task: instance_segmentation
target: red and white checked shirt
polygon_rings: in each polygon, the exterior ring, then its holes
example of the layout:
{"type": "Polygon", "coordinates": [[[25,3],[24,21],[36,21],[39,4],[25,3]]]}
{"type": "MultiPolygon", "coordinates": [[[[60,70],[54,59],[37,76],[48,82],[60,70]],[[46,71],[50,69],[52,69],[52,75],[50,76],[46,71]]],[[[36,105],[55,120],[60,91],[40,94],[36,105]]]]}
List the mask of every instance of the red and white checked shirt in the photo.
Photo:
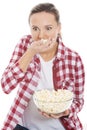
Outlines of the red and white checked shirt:
{"type": "MultiPolygon", "coordinates": [[[[32,39],[30,35],[26,35],[28,36],[23,37],[17,45],[18,46],[16,46],[9,64],[5,70],[5,71],[2,76],[1,82],[3,91],[8,94],[16,87],[19,86],[19,88],[16,96],[9,112],[3,125],[3,128],[0,130],[13,130],[13,129],[19,122],[20,118],[22,118],[23,113],[27,106],[29,102],[30,98],[33,94],[38,84],[40,78],[39,74],[41,69],[41,66],[39,58],[35,55],[32,60],[28,67],[26,72],[24,73],[19,67],[18,61],[23,54],[24,54],[28,47],[31,43],[31,39],[32,39]]],[[[84,67],[81,59],[79,55],[75,52],[64,46],[64,44],[60,41],[59,40],[58,51],[54,60],[53,63],[53,69],[52,67],[53,73],[53,78],[54,86],[55,90],[62,88],[68,89],[74,92],[74,99],[72,104],[70,108],[70,114],[68,118],[66,117],[64,117],[60,118],[60,119],[66,130],[83,130],[82,125],[77,115],[78,112],[82,109],[84,102],[84,94],[83,96],[84,90],[84,79],[85,81],[84,67]]]]}

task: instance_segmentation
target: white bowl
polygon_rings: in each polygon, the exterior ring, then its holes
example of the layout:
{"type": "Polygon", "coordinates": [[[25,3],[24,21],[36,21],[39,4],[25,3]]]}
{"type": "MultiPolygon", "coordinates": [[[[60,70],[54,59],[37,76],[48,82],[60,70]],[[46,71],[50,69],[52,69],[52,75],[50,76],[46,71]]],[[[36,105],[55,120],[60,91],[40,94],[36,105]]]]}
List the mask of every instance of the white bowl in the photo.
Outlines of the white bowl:
{"type": "Polygon", "coordinates": [[[68,109],[72,103],[73,97],[73,93],[68,90],[60,89],[56,91],[54,90],[49,90],[45,89],[43,90],[35,91],[35,94],[34,92],[33,98],[34,102],[38,109],[39,109],[44,112],[48,113],[57,114],[62,112],[68,109]]]}

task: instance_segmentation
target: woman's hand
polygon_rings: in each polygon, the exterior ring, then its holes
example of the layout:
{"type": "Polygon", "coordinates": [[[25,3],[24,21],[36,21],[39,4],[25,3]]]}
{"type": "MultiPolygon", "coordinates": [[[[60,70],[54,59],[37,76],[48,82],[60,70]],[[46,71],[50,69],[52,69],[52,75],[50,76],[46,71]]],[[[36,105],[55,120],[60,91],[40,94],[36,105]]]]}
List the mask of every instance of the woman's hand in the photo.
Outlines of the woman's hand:
{"type": "Polygon", "coordinates": [[[68,111],[70,110],[67,110],[61,113],[57,114],[50,114],[43,112],[39,110],[41,113],[43,115],[48,118],[52,118],[57,119],[64,116],[68,116],[70,112],[68,111]]]}
{"type": "Polygon", "coordinates": [[[44,43],[43,40],[40,40],[32,42],[32,45],[31,43],[30,48],[35,54],[47,51],[54,47],[55,43],[55,40],[53,39],[48,39],[47,41],[46,39],[44,43]]]}

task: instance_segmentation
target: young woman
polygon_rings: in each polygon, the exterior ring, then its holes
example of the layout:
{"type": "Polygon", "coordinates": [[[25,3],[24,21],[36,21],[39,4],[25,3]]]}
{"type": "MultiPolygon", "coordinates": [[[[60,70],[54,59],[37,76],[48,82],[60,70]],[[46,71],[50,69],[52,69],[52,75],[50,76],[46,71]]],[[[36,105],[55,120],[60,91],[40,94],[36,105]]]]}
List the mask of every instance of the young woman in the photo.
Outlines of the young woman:
{"type": "Polygon", "coordinates": [[[2,130],[14,130],[18,129],[41,130],[48,130],[46,129],[53,130],[82,130],[82,125],[77,115],[78,112],[82,109],[84,102],[83,94],[84,92],[84,80],[85,76],[84,71],[84,67],[81,59],[78,53],[75,52],[70,49],[64,45],[61,39],[61,26],[59,13],[55,6],[53,4],[49,3],[41,3],[43,4],[36,5],[31,11],[29,17],[29,24],[31,32],[31,35],[24,36],[16,46],[11,58],[10,62],[2,76],[1,82],[2,84],[3,91],[8,94],[16,87],[18,86],[19,88],[13,104],[11,108],[3,125],[3,126],[2,130]],[[34,103],[32,97],[35,91],[39,89],[46,89],[44,88],[51,89],[62,89],[62,87],[71,91],[74,93],[74,98],[71,107],[67,110],[59,114],[48,114],[40,111],[36,108],[34,103]],[[22,124],[20,126],[20,119],[22,120],[22,124]]]}

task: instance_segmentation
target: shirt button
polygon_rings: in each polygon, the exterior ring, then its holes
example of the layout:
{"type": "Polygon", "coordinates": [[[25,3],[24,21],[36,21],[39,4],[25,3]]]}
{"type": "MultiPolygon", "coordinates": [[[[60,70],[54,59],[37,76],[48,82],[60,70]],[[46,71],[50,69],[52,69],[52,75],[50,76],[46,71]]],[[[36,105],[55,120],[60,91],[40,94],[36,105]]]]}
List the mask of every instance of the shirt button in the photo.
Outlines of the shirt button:
{"type": "Polygon", "coordinates": [[[57,81],[55,81],[56,86],[57,85],[57,81]]]}
{"type": "Polygon", "coordinates": [[[56,68],[57,67],[53,67],[54,71],[56,68]]]}

